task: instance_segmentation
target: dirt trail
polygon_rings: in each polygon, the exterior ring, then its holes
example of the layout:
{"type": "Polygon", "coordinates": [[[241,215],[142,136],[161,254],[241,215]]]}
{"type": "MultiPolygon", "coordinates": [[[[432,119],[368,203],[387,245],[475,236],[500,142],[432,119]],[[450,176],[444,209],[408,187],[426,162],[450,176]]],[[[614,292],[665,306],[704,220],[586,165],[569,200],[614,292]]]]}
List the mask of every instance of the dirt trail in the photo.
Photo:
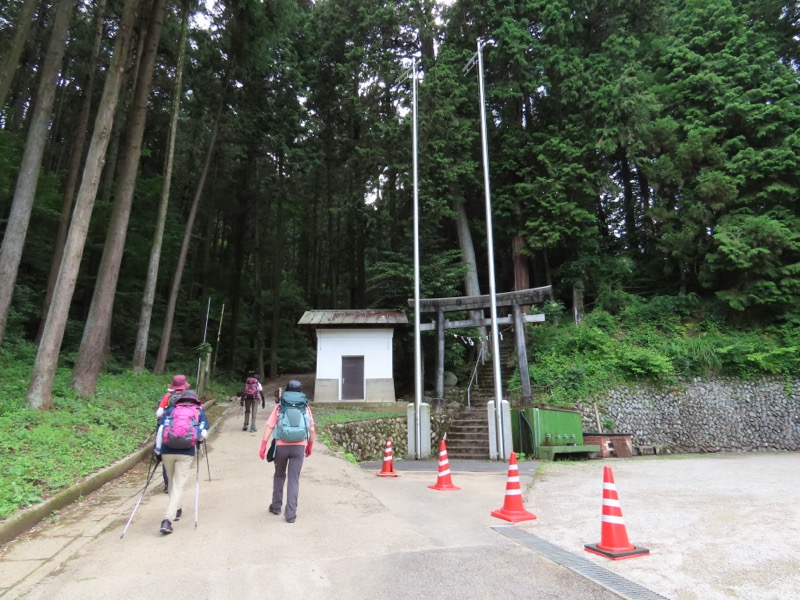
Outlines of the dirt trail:
{"type": "Polygon", "coordinates": [[[274,379],[267,379],[263,384],[264,392],[265,396],[271,396],[278,387],[284,387],[288,381],[293,379],[301,382],[305,394],[311,399],[313,399],[316,377],[314,373],[306,373],[302,374],[291,374],[281,375],[274,379]]]}

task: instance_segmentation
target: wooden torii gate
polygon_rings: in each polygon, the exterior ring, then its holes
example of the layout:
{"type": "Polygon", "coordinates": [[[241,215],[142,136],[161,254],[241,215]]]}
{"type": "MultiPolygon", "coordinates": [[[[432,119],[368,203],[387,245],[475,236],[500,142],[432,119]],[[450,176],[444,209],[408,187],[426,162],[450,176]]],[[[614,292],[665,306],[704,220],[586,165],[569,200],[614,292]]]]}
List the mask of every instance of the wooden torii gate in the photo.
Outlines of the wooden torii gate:
{"type": "MultiPolygon", "coordinates": [[[[487,295],[476,296],[430,299],[420,299],[419,313],[436,313],[435,321],[427,323],[420,322],[420,331],[437,331],[437,355],[435,389],[436,399],[444,399],[444,365],[445,329],[491,326],[491,318],[486,318],[449,321],[444,317],[446,312],[483,310],[491,307],[491,297],[487,295]]],[[[523,315],[522,307],[531,305],[552,297],[552,286],[541,287],[497,294],[495,298],[497,307],[512,307],[512,315],[497,318],[497,325],[513,324],[522,388],[523,401],[529,402],[532,396],[527,357],[527,347],[523,323],[542,322],[546,319],[543,314],[523,315]]],[[[415,308],[414,299],[409,299],[409,306],[415,308]]]]}

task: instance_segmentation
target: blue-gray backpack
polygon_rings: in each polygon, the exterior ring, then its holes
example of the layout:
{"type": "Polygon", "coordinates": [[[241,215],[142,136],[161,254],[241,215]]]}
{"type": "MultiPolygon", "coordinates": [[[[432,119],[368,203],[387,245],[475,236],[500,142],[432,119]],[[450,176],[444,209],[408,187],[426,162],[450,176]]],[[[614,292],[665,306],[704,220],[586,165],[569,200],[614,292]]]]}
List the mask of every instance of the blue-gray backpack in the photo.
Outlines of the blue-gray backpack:
{"type": "Polygon", "coordinates": [[[307,413],[308,399],[303,392],[295,391],[284,391],[280,399],[279,411],[275,435],[276,439],[286,442],[299,442],[308,439],[309,435],[309,427],[307,413]]]}

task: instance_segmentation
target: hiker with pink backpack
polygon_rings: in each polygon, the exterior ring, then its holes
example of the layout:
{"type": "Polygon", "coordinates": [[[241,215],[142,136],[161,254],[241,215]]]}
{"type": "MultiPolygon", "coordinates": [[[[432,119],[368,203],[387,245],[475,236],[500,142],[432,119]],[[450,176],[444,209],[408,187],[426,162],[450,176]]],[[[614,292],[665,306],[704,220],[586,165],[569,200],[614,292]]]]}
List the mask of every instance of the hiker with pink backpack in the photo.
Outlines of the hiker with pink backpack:
{"type": "Polygon", "coordinates": [[[243,404],[245,411],[243,431],[248,431],[248,424],[251,424],[250,432],[256,432],[256,419],[257,407],[259,400],[263,409],[265,406],[265,399],[261,382],[255,372],[251,371],[247,376],[243,390],[240,394],[240,406],[243,404]]]}
{"type": "MultiPolygon", "coordinates": [[[[156,413],[156,419],[160,418],[168,407],[175,404],[176,399],[186,390],[191,387],[185,375],[181,374],[174,376],[171,383],[166,392],[162,397],[159,403],[156,413]]],[[[169,480],[166,468],[162,463],[162,473],[164,484],[164,494],[168,493],[169,489],[169,480]]]]}
{"type": "Polygon", "coordinates": [[[162,534],[173,533],[172,522],[180,520],[182,513],[181,502],[183,489],[189,475],[190,465],[198,444],[204,441],[209,431],[209,422],[196,392],[192,390],[185,390],[176,399],[175,404],[167,407],[159,418],[154,455],[156,461],[162,461],[170,482],[168,506],[160,528],[162,534]]]}

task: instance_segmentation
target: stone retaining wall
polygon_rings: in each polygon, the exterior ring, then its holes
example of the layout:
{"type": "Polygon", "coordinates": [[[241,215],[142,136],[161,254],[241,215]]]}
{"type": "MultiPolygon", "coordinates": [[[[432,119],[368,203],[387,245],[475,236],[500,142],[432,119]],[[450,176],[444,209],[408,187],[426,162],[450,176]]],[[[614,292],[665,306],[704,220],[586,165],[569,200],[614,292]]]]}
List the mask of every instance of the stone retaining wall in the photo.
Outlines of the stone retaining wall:
{"type": "MultiPolygon", "coordinates": [[[[612,432],[631,433],[634,446],[653,446],[676,452],[719,452],[769,450],[776,451],[800,451],[800,379],[794,378],[790,381],[777,377],[751,381],[732,379],[707,380],[698,378],[683,381],[673,386],[659,388],[642,384],[622,389],[614,389],[597,401],[601,419],[613,421],[612,432]]],[[[594,432],[598,429],[593,403],[588,402],[578,407],[582,410],[584,431],[594,432]]]]}
{"type": "MultiPolygon", "coordinates": [[[[391,437],[394,458],[406,457],[408,453],[408,431],[406,417],[389,418],[329,425],[324,428],[324,434],[345,452],[351,454],[361,461],[383,459],[387,439],[391,437]]],[[[448,419],[444,413],[432,413],[431,420],[431,434],[432,440],[431,447],[438,449],[438,444],[445,430],[448,419]]]]}
{"type": "MultiPolygon", "coordinates": [[[[633,446],[657,448],[666,452],[800,451],[800,378],[787,379],[775,377],[752,381],[733,379],[690,379],[671,386],[657,387],[643,384],[612,390],[596,401],[601,420],[614,422],[612,427],[605,432],[631,433],[633,446]]],[[[394,455],[399,458],[408,455],[406,417],[330,425],[325,428],[326,435],[346,452],[352,454],[359,460],[377,460],[383,457],[387,438],[392,437],[394,455]]],[[[447,412],[433,411],[431,448],[437,448],[449,421],[447,412]]],[[[593,402],[588,401],[576,407],[582,411],[584,432],[597,432],[597,422],[593,402]]]]}

